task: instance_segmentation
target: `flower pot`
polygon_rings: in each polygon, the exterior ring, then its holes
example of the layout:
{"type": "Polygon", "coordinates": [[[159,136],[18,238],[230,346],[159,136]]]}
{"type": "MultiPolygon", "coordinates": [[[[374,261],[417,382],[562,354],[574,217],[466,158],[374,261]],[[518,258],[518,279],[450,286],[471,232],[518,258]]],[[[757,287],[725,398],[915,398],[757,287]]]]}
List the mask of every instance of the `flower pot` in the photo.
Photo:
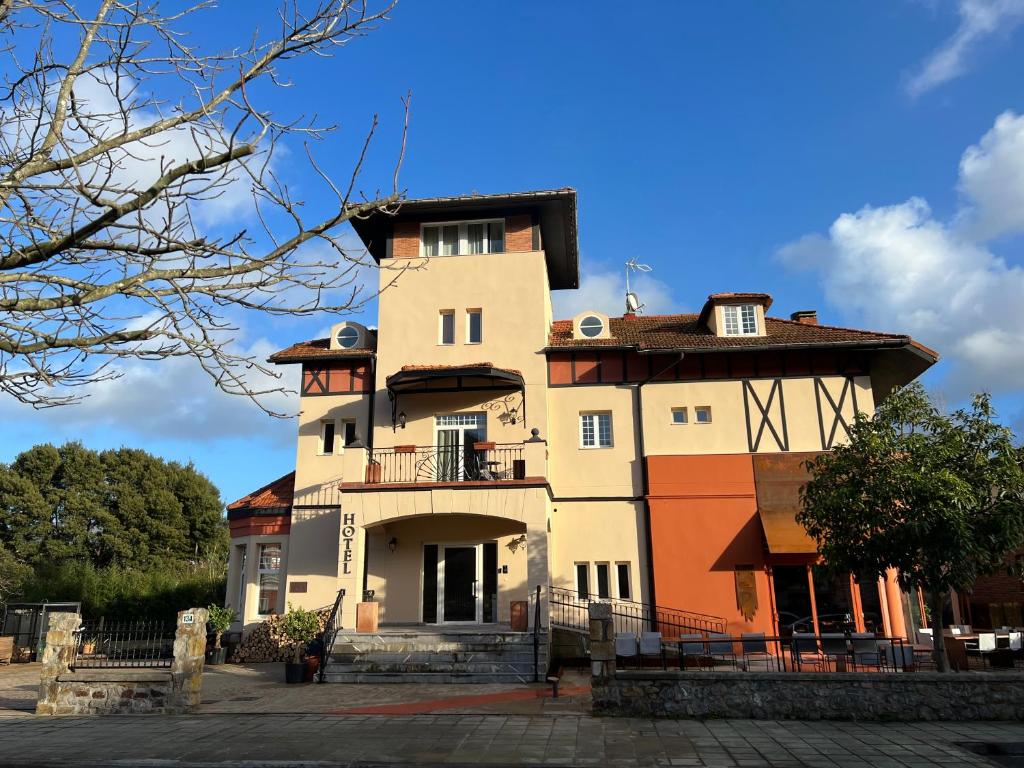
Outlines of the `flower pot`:
{"type": "Polygon", "coordinates": [[[301,683],[305,681],[305,676],[306,666],[305,662],[296,663],[290,662],[285,663],[285,671],[286,683],[291,684],[301,683]]]}
{"type": "Polygon", "coordinates": [[[305,662],[304,682],[313,682],[317,671],[319,667],[320,660],[318,656],[308,656],[305,662]]]}
{"type": "Polygon", "coordinates": [[[223,647],[212,649],[206,652],[206,664],[211,665],[219,665],[225,663],[227,655],[227,649],[223,647]]]}

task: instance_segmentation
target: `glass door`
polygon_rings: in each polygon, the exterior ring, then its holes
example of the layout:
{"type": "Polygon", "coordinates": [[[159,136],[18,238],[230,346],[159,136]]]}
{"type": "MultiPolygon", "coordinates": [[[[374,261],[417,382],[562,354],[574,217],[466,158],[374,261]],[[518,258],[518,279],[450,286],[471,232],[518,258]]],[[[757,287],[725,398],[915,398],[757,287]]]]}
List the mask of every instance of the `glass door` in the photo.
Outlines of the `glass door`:
{"type": "Polygon", "coordinates": [[[441,623],[469,623],[481,621],[481,595],[479,581],[481,545],[443,545],[439,568],[439,611],[441,623]]]}
{"type": "Polygon", "coordinates": [[[479,479],[481,469],[478,452],[474,449],[474,443],[486,441],[486,415],[480,413],[435,416],[436,451],[437,449],[436,474],[438,481],[449,481],[479,479]]]}

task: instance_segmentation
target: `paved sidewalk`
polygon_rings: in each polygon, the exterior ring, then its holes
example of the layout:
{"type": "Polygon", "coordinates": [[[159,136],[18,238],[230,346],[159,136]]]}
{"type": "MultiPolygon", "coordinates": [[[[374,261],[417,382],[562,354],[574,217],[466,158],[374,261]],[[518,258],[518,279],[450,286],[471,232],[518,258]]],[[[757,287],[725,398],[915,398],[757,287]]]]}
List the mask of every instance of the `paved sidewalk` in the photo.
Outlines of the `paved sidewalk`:
{"type": "Polygon", "coordinates": [[[715,766],[803,766],[854,767],[967,766],[994,765],[953,745],[955,741],[1024,742],[1024,724],[884,724],[733,721],[655,721],[572,716],[481,716],[439,715],[419,716],[241,715],[234,714],[163,717],[150,715],[74,718],[0,717],[0,766],[205,766],[369,766],[396,762],[432,765],[715,766]]]}

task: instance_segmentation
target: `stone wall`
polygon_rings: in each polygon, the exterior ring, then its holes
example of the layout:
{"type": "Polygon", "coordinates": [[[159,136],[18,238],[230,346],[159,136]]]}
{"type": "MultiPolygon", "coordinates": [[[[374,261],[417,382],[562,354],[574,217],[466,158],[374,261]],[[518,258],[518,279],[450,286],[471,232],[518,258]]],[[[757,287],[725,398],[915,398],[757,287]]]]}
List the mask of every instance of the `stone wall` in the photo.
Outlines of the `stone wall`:
{"type": "Polygon", "coordinates": [[[194,608],[179,613],[174,644],[174,658],[170,669],[71,669],[75,652],[75,632],[81,624],[81,616],[69,613],[51,613],[40,675],[40,685],[36,714],[58,715],[116,713],[157,713],[174,714],[194,711],[200,702],[208,613],[206,609],[194,608]],[[187,624],[183,619],[186,615],[191,617],[187,624]]]}
{"type": "Polygon", "coordinates": [[[871,673],[677,672],[620,670],[593,680],[593,710],[595,714],[636,717],[695,718],[878,720],[887,721],[935,720],[1024,720],[1024,676],[1012,673],[962,673],[958,674],[918,673],[891,674],[871,673]]]}

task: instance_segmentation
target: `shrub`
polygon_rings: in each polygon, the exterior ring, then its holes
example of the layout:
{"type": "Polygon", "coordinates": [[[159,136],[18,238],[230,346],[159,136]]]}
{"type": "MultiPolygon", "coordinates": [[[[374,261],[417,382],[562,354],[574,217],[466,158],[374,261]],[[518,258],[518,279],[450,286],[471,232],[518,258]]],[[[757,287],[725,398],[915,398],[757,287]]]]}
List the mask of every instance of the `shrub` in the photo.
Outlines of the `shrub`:
{"type": "Polygon", "coordinates": [[[293,608],[289,602],[288,610],[281,623],[281,630],[288,639],[296,644],[294,652],[294,662],[299,663],[306,646],[316,637],[319,631],[319,618],[316,612],[300,608],[293,608]]]}

